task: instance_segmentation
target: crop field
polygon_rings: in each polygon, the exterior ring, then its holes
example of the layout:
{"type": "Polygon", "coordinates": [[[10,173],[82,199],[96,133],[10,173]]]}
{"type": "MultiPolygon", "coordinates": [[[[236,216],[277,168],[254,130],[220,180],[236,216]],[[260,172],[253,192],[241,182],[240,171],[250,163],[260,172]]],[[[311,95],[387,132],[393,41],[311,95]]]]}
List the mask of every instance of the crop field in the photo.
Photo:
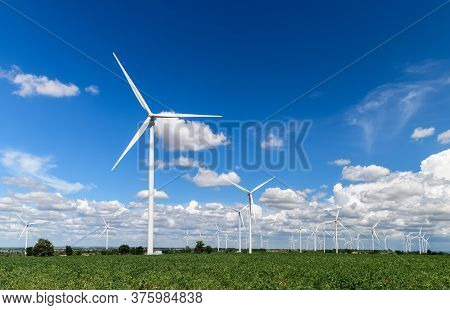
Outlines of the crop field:
{"type": "Polygon", "coordinates": [[[15,256],[0,257],[0,289],[152,289],[450,289],[450,255],[416,255],[358,254],[286,253],[222,254],[197,255],[193,254],[172,254],[152,257],[131,255],[113,256],[28,257],[15,256]]]}

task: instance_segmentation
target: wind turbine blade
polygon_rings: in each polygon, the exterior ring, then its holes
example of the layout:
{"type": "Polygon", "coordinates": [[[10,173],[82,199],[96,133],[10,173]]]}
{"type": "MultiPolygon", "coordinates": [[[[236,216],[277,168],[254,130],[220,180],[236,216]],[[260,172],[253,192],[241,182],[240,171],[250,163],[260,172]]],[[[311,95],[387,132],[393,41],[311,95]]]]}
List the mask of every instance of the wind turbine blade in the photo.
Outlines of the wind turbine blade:
{"type": "Polygon", "coordinates": [[[239,215],[241,222],[245,229],[246,231],[246,226],[245,226],[243,218],[241,214],[239,212],[239,215]]]}
{"type": "Polygon", "coordinates": [[[20,233],[20,237],[18,239],[20,240],[22,237],[24,233],[27,228],[27,226],[25,226],[21,234],[20,233]]]}
{"type": "Polygon", "coordinates": [[[141,105],[147,112],[150,116],[152,114],[150,109],[149,108],[144,99],[137,88],[134,83],[129,76],[119,60],[115,54],[114,52],[113,54],[114,56],[124,74],[134,93],[141,105]]]}
{"type": "Polygon", "coordinates": [[[228,178],[224,178],[224,180],[238,188],[243,191],[246,191],[244,192],[251,193],[248,190],[237,184],[229,180],[228,178]]]}
{"type": "Polygon", "coordinates": [[[339,216],[340,208],[338,208],[336,215],[335,221],[336,220],[337,221],[339,216]]]}
{"type": "Polygon", "coordinates": [[[21,220],[23,224],[27,225],[27,221],[26,223],[21,216],[17,214],[17,217],[21,220]]]}
{"type": "Polygon", "coordinates": [[[380,221],[379,219],[373,227],[373,229],[375,229],[379,223],[380,221]]]}
{"type": "Polygon", "coordinates": [[[271,181],[276,177],[272,177],[272,178],[268,180],[257,186],[251,191],[252,193],[256,191],[271,181]]]}
{"type": "Polygon", "coordinates": [[[379,242],[380,242],[379,238],[375,230],[373,230],[373,232],[375,236],[378,241],[379,242]]]}
{"type": "Polygon", "coordinates": [[[99,236],[101,236],[106,232],[107,228],[105,228],[99,236]]]}
{"type": "Polygon", "coordinates": [[[188,114],[170,113],[160,113],[156,114],[153,114],[151,115],[157,118],[220,118],[223,116],[217,115],[208,115],[192,114],[188,114]]]}
{"type": "Polygon", "coordinates": [[[240,212],[242,212],[249,207],[249,204],[246,205],[246,206],[242,208],[240,212]]]}
{"type": "Polygon", "coordinates": [[[143,134],[148,127],[151,119],[152,118],[148,117],[141,126],[136,133],[125,150],[115,164],[112,169],[112,171],[114,170],[122,159],[127,153],[131,148],[139,139],[143,134]]]}
{"type": "Polygon", "coordinates": [[[102,219],[105,225],[106,227],[107,225],[107,223],[104,217],[102,215],[102,219]]]}

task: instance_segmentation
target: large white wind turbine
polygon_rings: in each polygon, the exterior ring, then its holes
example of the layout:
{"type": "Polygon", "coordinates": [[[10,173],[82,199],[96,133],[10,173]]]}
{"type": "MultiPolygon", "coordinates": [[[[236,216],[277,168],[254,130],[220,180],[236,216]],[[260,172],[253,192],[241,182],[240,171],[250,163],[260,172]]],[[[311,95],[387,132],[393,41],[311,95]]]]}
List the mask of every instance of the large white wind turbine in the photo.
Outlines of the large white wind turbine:
{"type": "Polygon", "coordinates": [[[222,117],[217,115],[204,115],[188,114],[162,113],[156,114],[152,113],[146,102],[124,68],[114,53],[113,54],[139,102],[148,115],[144,122],[138,130],[133,138],[115,164],[112,169],[113,171],[122,159],[140,138],[148,128],[149,130],[149,158],[148,162],[149,166],[149,177],[148,212],[148,228],[147,251],[147,255],[153,255],[153,226],[154,218],[153,220],[154,212],[154,131],[155,121],[159,118],[168,119],[208,117],[222,117]]]}
{"type": "Polygon", "coordinates": [[[244,227],[246,231],[246,228],[243,220],[242,213],[248,206],[248,205],[241,209],[241,210],[233,208],[232,210],[236,212],[237,212],[238,216],[238,252],[241,253],[242,251],[241,231],[241,223],[244,227]]]}
{"type": "Polygon", "coordinates": [[[105,234],[105,243],[106,241],[105,249],[108,250],[109,244],[109,231],[110,229],[114,229],[114,227],[111,227],[106,221],[103,217],[102,217],[104,224],[104,229],[100,235],[101,236],[105,234]]]}
{"type": "Polygon", "coordinates": [[[224,179],[239,189],[247,193],[249,204],[248,202],[249,211],[250,217],[249,215],[248,223],[249,229],[248,233],[249,239],[248,241],[249,245],[248,250],[249,248],[249,254],[251,254],[253,245],[252,244],[252,218],[253,212],[252,208],[253,204],[253,193],[274,179],[275,178],[272,178],[268,180],[255,187],[254,189],[250,191],[235,183],[227,179],[224,179]]]}
{"type": "Polygon", "coordinates": [[[190,231],[186,230],[186,233],[184,237],[182,238],[186,239],[186,248],[190,247],[189,246],[189,241],[190,237],[189,232],[190,231]]]}
{"type": "Polygon", "coordinates": [[[371,232],[372,246],[372,251],[375,251],[375,240],[374,238],[375,236],[379,243],[380,241],[377,234],[375,229],[379,223],[381,221],[377,221],[375,225],[371,228],[371,232]]]}
{"type": "Polygon", "coordinates": [[[21,234],[20,235],[18,239],[20,240],[25,233],[25,256],[27,255],[26,250],[28,246],[28,231],[31,225],[33,225],[36,223],[29,223],[24,220],[20,215],[17,215],[20,220],[24,225],[24,227],[21,234]]]}

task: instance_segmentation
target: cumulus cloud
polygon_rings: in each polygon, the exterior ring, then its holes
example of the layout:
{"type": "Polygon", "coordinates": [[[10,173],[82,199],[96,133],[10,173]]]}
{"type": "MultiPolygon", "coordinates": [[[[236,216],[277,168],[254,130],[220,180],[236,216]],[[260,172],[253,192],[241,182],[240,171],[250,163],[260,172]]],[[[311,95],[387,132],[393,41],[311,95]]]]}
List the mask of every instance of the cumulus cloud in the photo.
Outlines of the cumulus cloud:
{"type": "Polygon", "coordinates": [[[22,97],[28,97],[38,95],[54,97],[69,97],[78,95],[80,91],[76,85],[72,83],[63,83],[56,79],[50,79],[44,75],[24,74],[19,67],[13,66],[11,70],[4,70],[0,69],[0,78],[6,79],[20,88],[12,93],[22,97]]]}
{"type": "Polygon", "coordinates": [[[430,156],[421,162],[421,170],[424,174],[431,175],[435,177],[440,179],[444,179],[450,181],[450,149],[430,156]]]}
{"type": "MultiPolygon", "coordinates": [[[[154,198],[157,199],[167,199],[170,197],[163,191],[161,191],[155,190],[154,198]]],[[[148,190],[140,190],[136,195],[137,198],[139,198],[143,199],[148,197],[148,190]]]]}
{"type": "Polygon", "coordinates": [[[306,199],[306,193],[299,191],[295,191],[291,189],[283,189],[276,187],[278,188],[268,188],[264,191],[259,200],[262,203],[266,206],[276,209],[287,210],[291,210],[306,206],[308,203],[306,199]]]}
{"type": "Polygon", "coordinates": [[[338,166],[347,166],[351,164],[351,160],[349,159],[336,159],[336,160],[328,162],[330,164],[338,166]]]}
{"type": "MultiPolygon", "coordinates": [[[[86,186],[80,183],[71,183],[49,174],[49,170],[55,167],[55,166],[52,162],[50,157],[40,157],[28,153],[15,150],[6,150],[0,152],[0,164],[4,167],[8,169],[11,173],[20,178],[15,180],[16,184],[18,180],[29,180],[30,177],[38,180],[44,185],[55,189],[64,193],[72,193],[87,188],[86,186]]],[[[9,180],[11,184],[11,179],[9,179],[9,180]]]]}
{"type": "MultiPolygon", "coordinates": [[[[214,134],[210,126],[202,122],[194,121],[188,121],[181,119],[170,119],[158,118],[155,132],[158,138],[162,139],[164,148],[171,151],[198,151],[213,148],[227,143],[227,140],[223,133],[214,134]]],[[[162,112],[165,113],[172,113],[170,112],[162,112]]]]}
{"type": "Polygon", "coordinates": [[[239,183],[241,180],[239,176],[235,172],[223,173],[219,174],[215,171],[204,168],[200,168],[197,173],[191,180],[198,186],[205,187],[228,186],[232,184],[226,181],[227,179],[235,183],[239,183]]]}
{"type": "Polygon", "coordinates": [[[433,135],[435,132],[435,128],[433,127],[427,128],[417,127],[419,128],[415,128],[415,129],[411,136],[412,139],[417,141],[433,135]]]}
{"type": "Polygon", "coordinates": [[[92,94],[90,95],[94,95],[94,96],[99,94],[99,87],[95,85],[91,85],[85,88],[85,90],[86,92],[92,94]]]}
{"type": "Polygon", "coordinates": [[[342,178],[346,180],[353,181],[374,181],[382,177],[386,176],[391,172],[387,168],[375,165],[363,166],[358,165],[356,166],[347,166],[343,168],[342,173],[342,178]]]}
{"type": "Polygon", "coordinates": [[[446,130],[448,131],[442,132],[442,133],[438,135],[438,141],[439,143],[444,145],[445,144],[449,144],[450,142],[450,130],[446,130]]]}
{"type": "Polygon", "coordinates": [[[272,133],[270,133],[265,141],[262,142],[261,145],[262,148],[280,148],[284,145],[284,141],[279,137],[272,133]]]}
{"type": "Polygon", "coordinates": [[[450,172],[449,168],[450,158],[450,149],[433,155],[422,161],[420,172],[399,172],[391,173],[375,180],[357,184],[352,184],[345,187],[341,184],[335,185],[334,190],[335,204],[342,208],[342,215],[347,223],[360,227],[368,227],[381,219],[380,229],[390,230],[392,234],[396,234],[401,237],[400,233],[423,226],[428,231],[436,234],[445,235],[450,234],[448,223],[450,219],[450,172]]]}
{"type": "Polygon", "coordinates": [[[198,167],[204,167],[203,163],[200,162],[194,159],[193,159],[182,155],[178,157],[173,159],[168,162],[166,162],[158,161],[156,164],[157,168],[164,169],[162,168],[177,167],[191,168],[198,167]]]}

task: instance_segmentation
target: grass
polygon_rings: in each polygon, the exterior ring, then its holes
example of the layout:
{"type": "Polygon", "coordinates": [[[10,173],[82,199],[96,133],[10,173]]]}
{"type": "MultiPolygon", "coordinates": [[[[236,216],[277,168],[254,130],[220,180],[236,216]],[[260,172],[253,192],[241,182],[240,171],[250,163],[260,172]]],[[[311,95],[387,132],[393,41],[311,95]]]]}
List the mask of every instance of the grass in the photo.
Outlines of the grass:
{"type": "Polygon", "coordinates": [[[6,256],[0,257],[0,289],[143,289],[450,289],[450,255],[431,255],[341,254],[337,255],[329,253],[255,253],[251,255],[241,254],[174,254],[158,256],[107,256],[37,257],[6,256]]]}

